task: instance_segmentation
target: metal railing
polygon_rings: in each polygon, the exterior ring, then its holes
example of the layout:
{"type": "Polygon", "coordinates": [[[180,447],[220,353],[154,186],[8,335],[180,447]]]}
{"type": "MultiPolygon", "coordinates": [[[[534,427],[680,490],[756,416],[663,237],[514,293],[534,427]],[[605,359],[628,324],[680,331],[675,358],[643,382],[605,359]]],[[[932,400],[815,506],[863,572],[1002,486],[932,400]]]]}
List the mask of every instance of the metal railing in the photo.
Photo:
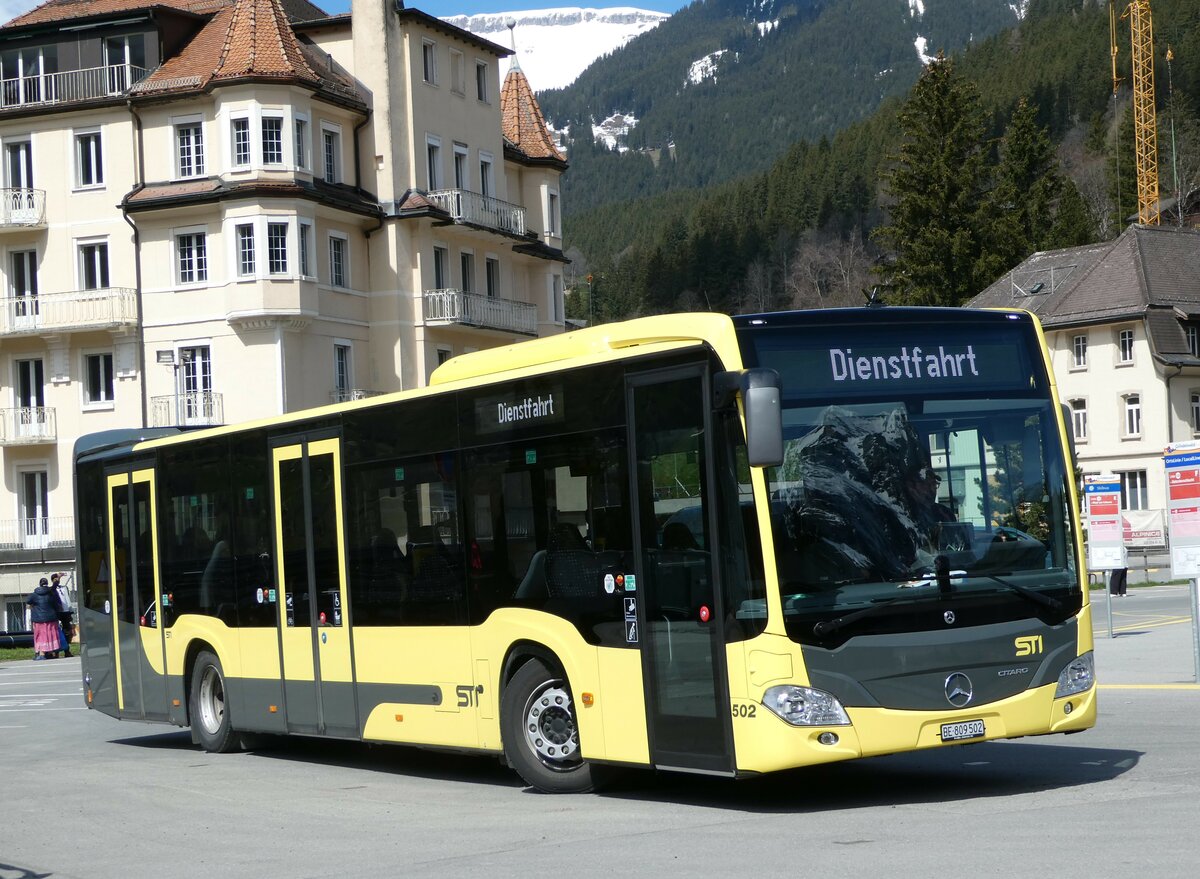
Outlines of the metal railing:
{"type": "Polygon", "coordinates": [[[0,409],[0,445],[7,446],[55,442],[57,437],[55,408],[51,407],[39,406],[0,409]]]}
{"type": "Polygon", "coordinates": [[[525,208],[491,197],[461,189],[434,190],[428,194],[429,199],[440,208],[450,214],[456,222],[473,224],[518,236],[525,236],[525,208]]]}
{"type": "Polygon", "coordinates": [[[151,397],[151,425],[157,427],[176,426],[209,426],[223,424],[223,394],[208,391],[151,397]]]}
{"type": "Polygon", "coordinates": [[[0,229],[9,227],[24,228],[41,226],[45,224],[45,191],[40,189],[22,188],[2,188],[0,192],[0,229]]]}
{"type": "Polygon", "coordinates": [[[452,288],[426,291],[423,295],[424,315],[426,324],[435,323],[459,324],[535,335],[537,330],[537,307],[532,304],[471,293],[452,288]]]}
{"type": "Polygon", "coordinates": [[[0,80],[0,108],[61,103],[120,96],[150,73],[149,69],[131,65],[108,65],[99,67],[53,73],[35,74],[0,80]]]}
{"type": "Polygon", "coordinates": [[[111,287],[89,290],[3,297],[0,301],[0,335],[16,335],[77,330],[90,330],[137,325],[136,294],[134,288],[111,287]]]}
{"type": "Polygon", "coordinates": [[[42,516],[38,517],[0,520],[0,550],[41,549],[50,546],[70,546],[75,540],[73,516],[55,517],[42,516]]]}
{"type": "Polygon", "coordinates": [[[353,389],[336,389],[331,392],[331,398],[334,403],[340,403],[355,400],[360,400],[381,395],[385,392],[381,391],[368,389],[355,388],[353,389]]]}

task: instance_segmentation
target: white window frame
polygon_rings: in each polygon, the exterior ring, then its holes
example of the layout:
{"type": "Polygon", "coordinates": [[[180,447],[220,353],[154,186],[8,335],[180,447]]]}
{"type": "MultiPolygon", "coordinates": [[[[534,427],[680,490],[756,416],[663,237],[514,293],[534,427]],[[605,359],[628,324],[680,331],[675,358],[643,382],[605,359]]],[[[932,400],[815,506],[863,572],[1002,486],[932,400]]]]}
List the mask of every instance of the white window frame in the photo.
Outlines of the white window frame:
{"type": "Polygon", "coordinates": [[[1141,439],[1143,426],[1142,421],[1142,404],[1140,392],[1129,392],[1121,396],[1122,434],[1122,439],[1141,439]]]}
{"type": "Polygon", "coordinates": [[[453,149],[454,188],[463,190],[470,191],[469,156],[469,147],[465,144],[454,142],[453,149]]]}
{"type": "Polygon", "coordinates": [[[436,87],[438,83],[437,56],[437,45],[435,41],[427,39],[422,39],[422,79],[428,85],[436,87]]]}
{"type": "Polygon", "coordinates": [[[170,118],[170,136],[171,164],[174,180],[192,179],[206,176],[207,158],[204,117],[199,115],[170,118]],[[200,129],[199,150],[196,150],[196,144],[192,142],[192,167],[190,173],[184,173],[180,143],[180,129],[200,129]]]}
{"type": "Polygon", "coordinates": [[[480,150],[479,155],[479,193],[487,197],[495,197],[494,162],[494,158],[493,154],[480,150]]]}
{"type": "Polygon", "coordinates": [[[1074,370],[1082,370],[1087,369],[1088,338],[1087,334],[1077,334],[1072,337],[1071,348],[1072,364],[1071,368],[1074,370]]]}
{"type": "Polygon", "coordinates": [[[258,253],[258,237],[256,229],[255,218],[238,218],[231,223],[232,232],[231,239],[233,254],[232,264],[236,279],[252,279],[257,277],[259,265],[258,253]],[[247,272],[243,259],[242,236],[241,230],[247,227],[250,231],[250,247],[248,251],[251,263],[247,272]]]}
{"type": "Polygon", "coordinates": [[[249,113],[238,113],[230,117],[229,124],[229,142],[230,168],[237,170],[243,170],[251,168],[253,164],[253,151],[252,120],[249,113]],[[245,128],[245,156],[244,161],[239,161],[238,152],[238,146],[237,127],[239,123],[244,124],[245,128]]]}
{"type": "Polygon", "coordinates": [[[291,263],[289,256],[290,247],[288,242],[292,237],[291,223],[286,218],[272,217],[264,218],[265,227],[263,239],[264,241],[266,274],[270,277],[276,278],[289,276],[291,263]],[[277,255],[272,251],[272,232],[281,227],[283,228],[282,241],[283,247],[282,251],[283,259],[282,268],[276,269],[273,263],[277,255]]]}
{"type": "Polygon", "coordinates": [[[345,400],[350,399],[354,388],[354,372],[353,341],[348,339],[334,338],[333,343],[333,363],[334,393],[339,402],[345,400]],[[340,369],[342,365],[339,361],[339,354],[345,352],[344,364],[345,370],[340,369]],[[339,386],[339,375],[344,371],[345,380],[344,387],[339,386]]]}
{"type": "Polygon", "coordinates": [[[307,171],[311,170],[311,162],[312,152],[311,135],[312,127],[309,115],[301,113],[294,113],[292,121],[292,134],[293,140],[292,149],[293,159],[296,169],[307,171]]]}
{"type": "Polygon", "coordinates": [[[477,100],[483,103],[490,103],[490,90],[489,86],[490,74],[489,65],[483,61],[476,60],[475,65],[476,86],[477,100]]]}
{"type": "Polygon", "coordinates": [[[1071,412],[1071,423],[1073,435],[1076,443],[1085,443],[1088,439],[1088,407],[1086,398],[1076,398],[1068,401],[1068,405],[1071,412]]]}
{"type": "Polygon", "coordinates": [[[284,114],[278,109],[261,112],[258,123],[260,155],[263,168],[284,168],[287,153],[285,141],[287,140],[285,129],[286,128],[284,114]],[[269,121],[278,123],[277,157],[269,161],[267,155],[267,146],[266,127],[269,121]]]}
{"type": "Polygon", "coordinates": [[[298,218],[297,225],[298,267],[301,277],[311,279],[316,277],[313,247],[314,243],[315,223],[309,218],[298,218]]]}
{"type": "Polygon", "coordinates": [[[102,130],[99,126],[73,130],[74,176],[75,190],[92,190],[103,189],[105,185],[104,175],[103,146],[102,130]],[[92,153],[92,163],[95,179],[85,182],[83,178],[83,141],[94,139],[94,148],[89,148],[88,152],[92,153]]]}
{"type": "Polygon", "coordinates": [[[1121,486],[1121,510],[1143,510],[1149,508],[1148,501],[1147,471],[1143,470],[1118,472],[1121,486]],[[1136,503],[1130,503],[1130,499],[1136,499],[1136,503]]]}
{"type": "Polygon", "coordinates": [[[548,279],[550,304],[549,312],[552,322],[559,324],[564,323],[564,289],[562,275],[555,273],[551,273],[548,279]]]}
{"type": "MultiPolygon", "coordinates": [[[[109,289],[112,285],[112,266],[110,242],[107,236],[98,237],[74,239],[76,282],[75,289],[81,291],[88,289],[109,289]],[[93,288],[85,287],[84,248],[103,245],[105,249],[105,257],[103,269],[103,274],[107,275],[107,283],[101,284],[93,288]]],[[[96,266],[98,281],[100,273],[98,262],[96,266]]]]}
{"type": "Polygon", "coordinates": [[[484,294],[490,298],[501,299],[502,277],[501,261],[496,254],[485,254],[484,294]]]}
{"type": "Polygon", "coordinates": [[[451,93],[458,96],[465,97],[465,58],[464,53],[452,47],[449,51],[449,58],[451,77],[451,93]]]}
{"type": "MultiPolygon", "coordinates": [[[[116,366],[115,352],[111,349],[86,349],[80,352],[81,374],[80,390],[81,398],[81,406],[84,411],[100,411],[111,410],[115,408],[116,366]],[[109,369],[108,382],[112,387],[112,397],[105,399],[91,399],[89,385],[91,377],[89,367],[89,362],[92,357],[108,358],[109,369]]],[[[101,384],[104,384],[102,376],[101,384]]]]}
{"type": "Polygon", "coordinates": [[[1193,357],[1200,358],[1200,328],[1195,325],[1186,325],[1185,331],[1189,352],[1193,357]]]}
{"type": "Polygon", "coordinates": [[[460,281],[459,289],[464,293],[476,293],[475,282],[476,277],[475,254],[473,250],[461,248],[459,269],[460,281]]]}
{"type": "Polygon", "coordinates": [[[337,231],[329,231],[328,236],[329,281],[330,286],[340,289],[350,289],[350,256],[349,237],[344,233],[337,231]],[[341,272],[342,276],[340,282],[334,276],[334,261],[335,241],[341,243],[341,272]]]}
{"type": "Polygon", "coordinates": [[[425,138],[426,150],[426,157],[427,187],[430,192],[441,189],[441,137],[427,133],[425,138]]]}
{"type": "Polygon", "coordinates": [[[561,238],[561,197],[559,191],[552,187],[546,187],[546,199],[545,204],[547,233],[550,237],[561,238]]]}
{"type": "Polygon", "coordinates": [[[207,226],[195,226],[176,229],[172,229],[172,251],[175,283],[180,286],[206,286],[209,278],[209,257],[207,235],[207,226]],[[184,280],[182,260],[183,252],[180,239],[184,237],[197,237],[202,242],[203,256],[203,266],[198,270],[194,266],[197,276],[190,280],[184,280]],[[202,273],[203,277],[198,276],[202,273]]]}
{"type": "Polygon", "coordinates": [[[321,124],[322,172],[322,177],[327,183],[336,184],[342,182],[344,178],[342,163],[342,130],[340,125],[322,120],[321,124]],[[333,156],[330,157],[327,147],[331,142],[333,146],[333,156]]]}
{"type": "Polygon", "coordinates": [[[1126,329],[1122,329],[1117,332],[1117,365],[1124,366],[1133,364],[1135,361],[1135,355],[1134,351],[1136,339],[1134,330],[1131,327],[1126,329]]]}
{"type": "Polygon", "coordinates": [[[438,290],[451,288],[449,256],[450,250],[444,243],[434,241],[431,266],[433,289],[438,290]]]}
{"type": "Polygon", "coordinates": [[[1191,427],[1193,435],[1200,435],[1200,390],[1192,390],[1190,394],[1191,427]]]}

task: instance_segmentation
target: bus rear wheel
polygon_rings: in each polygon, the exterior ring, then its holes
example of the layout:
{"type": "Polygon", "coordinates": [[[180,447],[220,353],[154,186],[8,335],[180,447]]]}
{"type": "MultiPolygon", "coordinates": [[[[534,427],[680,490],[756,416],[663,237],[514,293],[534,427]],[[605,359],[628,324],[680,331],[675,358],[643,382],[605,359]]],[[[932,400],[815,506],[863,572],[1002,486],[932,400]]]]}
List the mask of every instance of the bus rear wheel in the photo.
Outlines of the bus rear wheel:
{"type": "Polygon", "coordinates": [[[531,659],[518,670],[505,688],[501,704],[502,738],[507,761],[530,786],[549,793],[577,793],[592,790],[597,782],[594,776],[596,768],[582,759],[572,696],[565,677],[539,660],[531,659]]]}
{"type": "Polygon", "coordinates": [[[210,651],[203,651],[198,654],[192,671],[189,705],[190,720],[196,740],[209,753],[225,753],[238,749],[239,740],[234,732],[228,707],[223,670],[219,659],[210,651]]]}

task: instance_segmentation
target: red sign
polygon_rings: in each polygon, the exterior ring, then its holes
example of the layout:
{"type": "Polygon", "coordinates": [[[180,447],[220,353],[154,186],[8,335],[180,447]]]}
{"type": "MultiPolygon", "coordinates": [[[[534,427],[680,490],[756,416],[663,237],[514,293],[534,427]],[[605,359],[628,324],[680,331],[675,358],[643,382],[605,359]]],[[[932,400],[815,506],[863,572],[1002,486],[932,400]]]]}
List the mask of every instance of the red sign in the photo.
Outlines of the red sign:
{"type": "Polygon", "coordinates": [[[1119,511],[1119,494],[1094,494],[1089,496],[1089,514],[1092,516],[1103,515],[1116,515],[1119,511]]]}

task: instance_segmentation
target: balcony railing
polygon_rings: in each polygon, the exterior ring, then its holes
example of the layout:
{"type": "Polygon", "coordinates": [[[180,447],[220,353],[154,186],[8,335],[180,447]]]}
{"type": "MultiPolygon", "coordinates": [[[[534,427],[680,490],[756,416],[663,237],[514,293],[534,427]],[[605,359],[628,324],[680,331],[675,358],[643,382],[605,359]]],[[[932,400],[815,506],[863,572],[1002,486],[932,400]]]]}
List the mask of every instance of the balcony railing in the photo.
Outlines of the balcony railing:
{"type": "Polygon", "coordinates": [[[45,191],[40,189],[22,188],[2,188],[0,192],[0,231],[45,226],[45,191]]]}
{"type": "Polygon", "coordinates": [[[0,302],[0,335],[29,335],[47,332],[83,331],[135,326],[137,318],[135,289],[129,288],[102,288],[92,290],[4,297],[0,302]]]}
{"type": "Polygon", "coordinates": [[[537,307],[531,304],[465,292],[457,289],[439,289],[425,292],[423,296],[425,324],[458,324],[535,335],[537,327],[537,307]]]}
{"type": "Polygon", "coordinates": [[[63,103],[120,96],[124,94],[151,71],[145,68],[131,65],[108,65],[78,70],[22,76],[0,80],[0,108],[63,103]]]}
{"type": "Polygon", "coordinates": [[[352,389],[336,389],[331,392],[331,398],[334,403],[340,403],[355,400],[359,400],[382,395],[384,391],[356,388],[352,389]]]}
{"type": "Polygon", "coordinates": [[[74,543],[75,538],[73,517],[40,517],[0,520],[0,550],[41,549],[51,546],[68,546],[74,543]]]}
{"type": "Polygon", "coordinates": [[[0,409],[0,445],[7,446],[37,444],[57,441],[55,408],[39,406],[0,409]]]}
{"type": "Polygon", "coordinates": [[[177,426],[185,426],[190,427],[219,425],[223,423],[223,399],[222,394],[209,391],[181,393],[177,395],[151,397],[151,412],[152,426],[158,427],[177,426]]]}
{"type": "Polygon", "coordinates": [[[461,189],[434,190],[428,194],[429,199],[453,218],[455,222],[473,224],[516,236],[525,236],[525,208],[491,197],[461,189]]]}

